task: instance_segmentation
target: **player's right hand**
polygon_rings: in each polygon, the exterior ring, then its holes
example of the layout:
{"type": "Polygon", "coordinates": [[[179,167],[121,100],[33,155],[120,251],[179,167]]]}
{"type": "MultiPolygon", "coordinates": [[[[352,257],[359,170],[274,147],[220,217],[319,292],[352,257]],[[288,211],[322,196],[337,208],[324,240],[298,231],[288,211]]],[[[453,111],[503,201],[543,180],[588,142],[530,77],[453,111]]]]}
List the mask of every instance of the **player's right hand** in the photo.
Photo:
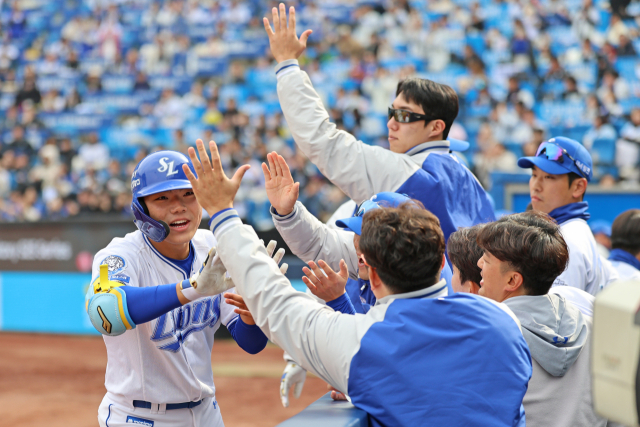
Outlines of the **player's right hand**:
{"type": "Polygon", "coordinates": [[[293,394],[295,398],[299,398],[306,378],[306,370],[305,370],[294,362],[289,361],[286,366],[281,378],[280,393],[282,404],[285,408],[289,406],[289,391],[294,385],[295,387],[293,394]]]}
{"type": "Polygon", "coordinates": [[[310,268],[304,267],[302,269],[306,276],[301,278],[313,295],[327,302],[338,298],[344,294],[349,275],[347,266],[344,260],[340,260],[340,271],[336,273],[325,261],[319,260],[317,264],[312,261],[307,262],[310,268]]]}
{"type": "Polygon", "coordinates": [[[279,215],[285,216],[292,212],[299,195],[299,183],[294,181],[289,168],[283,157],[274,152],[267,154],[268,166],[263,162],[262,168],[265,179],[265,187],[269,201],[279,215]]]}
{"type": "Polygon", "coordinates": [[[226,277],[226,269],[216,252],[215,246],[209,252],[209,254],[200,271],[189,279],[195,291],[202,296],[213,296],[224,292],[234,287],[234,284],[230,277],[226,277]]]}
{"type": "Polygon", "coordinates": [[[299,39],[296,34],[296,25],[295,10],[292,5],[289,10],[289,20],[287,20],[285,5],[281,2],[278,9],[274,7],[272,10],[273,30],[267,18],[263,18],[263,23],[269,39],[271,51],[276,61],[281,62],[290,59],[297,59],[306,48],[308,38],[313,30],[307,30],[302,33],[299,39]]]}

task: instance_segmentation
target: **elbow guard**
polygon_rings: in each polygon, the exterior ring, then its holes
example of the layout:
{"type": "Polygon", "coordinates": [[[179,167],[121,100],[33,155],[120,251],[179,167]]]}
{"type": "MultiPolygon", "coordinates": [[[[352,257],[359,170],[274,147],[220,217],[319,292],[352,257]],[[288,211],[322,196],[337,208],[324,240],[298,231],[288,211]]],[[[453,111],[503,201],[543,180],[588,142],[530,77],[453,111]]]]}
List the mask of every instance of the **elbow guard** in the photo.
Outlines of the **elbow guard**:
{"type": "Polygon", "coordinates": [[[100,267],[100,276],[94,284],[94,295],[86,302],[86,309],[89,315],[91,322],[96,329],[104,335],[113,336],[117,336],[122,334],[126,331],[136,327],[129,314],[126,298],[126,292],[117,288],[123,285],[119,283],[108,280],[108,268],[105,264],[100,267]]]}

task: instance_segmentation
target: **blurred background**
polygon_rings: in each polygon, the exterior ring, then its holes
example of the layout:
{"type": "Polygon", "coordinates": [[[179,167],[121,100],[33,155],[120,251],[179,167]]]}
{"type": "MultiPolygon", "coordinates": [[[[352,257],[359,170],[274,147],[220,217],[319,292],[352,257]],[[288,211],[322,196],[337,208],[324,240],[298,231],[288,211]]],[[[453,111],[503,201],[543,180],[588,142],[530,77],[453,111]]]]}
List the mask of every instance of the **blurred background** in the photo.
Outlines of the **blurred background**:
{"type": "MultiPolygon", "coordinates": [[[[244,180],[235,205],[245,222],[252,224],[266,239],[275,238],[260,164],[273,149],[286,157],[296,180],[301,182],[301,202],[324,221],[347,199],[296,149],[279,107],[273,61],[261,20],[277,2],[254,0],[0,0],[0,329],[6,331],[90,335],[95,333],[82,309],[93,255],[113,238],[134,230],[130,208],[130,176],[137,162],[150,152],[166,148],[183,152],[198,138],[217,141],[226,171],[246,163],[253,165],[244,180]]],[[[587,191],[593,232],[606,253],[611,221],[623,210],[640,206],[640,29],[640,0],[365,0],[287,2],[297,8],[298,32],[311,27],[314,32],[301,62],[338,127],[352,133],[367,144],[387,146],[386,112],[401,78],[416,75],[453,86],[460,98],[460,112],[450,136],[471,142],[470,150],[458,154],[490,192],[498,212],[523,211],[528,203],[528,172],[516,168],[517,157],[534,154],[541,141],[560,134],[581,141],[594,157],[594,180],[587,191]]],[[[0,395],[0,425],[29,425],[30,401],[36,395],[51,401],[41,386],[16,394],[15,384],[56,371],[40,369],[53,347],[77,354],[97,354],[93,375],[66,374],[51,381],[59,385],[73,377],[97,384],[87,406],[93,415],[101,398],[104,348],[99,338],[69,342],[42,336],[41,350],[29,347],[37,335],[0,334],[0,395]],[[12,363],[35,354],[43,355],[26,371],[12,363]]],[[[280,359],[276,356],[266,375],[272,382],[268,407],[276,407],[280,359]]],[[[241,382],[238,367],[230,370],[234,386],[242,390],[241,382]]],[[[231,425],[266,425],[233,418],[231,425]]],[[[94,425],[84,421],[61,421],[62,425],[94,425]]],[[[72,369],[88,372],[76,357],[72,369]]],[[[289,270],[292,279],[299,279],[299,265],[289,270]]],[[[279,414],[280,420],[295,413],[290,411],[279,414]]]]}

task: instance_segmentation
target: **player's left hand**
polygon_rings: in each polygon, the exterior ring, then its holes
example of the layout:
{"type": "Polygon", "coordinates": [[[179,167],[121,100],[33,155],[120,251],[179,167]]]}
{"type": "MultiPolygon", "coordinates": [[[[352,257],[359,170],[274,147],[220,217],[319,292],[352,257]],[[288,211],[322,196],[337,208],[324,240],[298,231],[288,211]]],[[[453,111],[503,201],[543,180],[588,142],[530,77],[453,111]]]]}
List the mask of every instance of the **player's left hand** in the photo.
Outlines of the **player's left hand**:
{"type": "Polygon", "coordinates": [[[308,264],[310,268],[304,267],[302,269],[306,276],[301,278],[313,295],[327,302],[332,301],[344,294],[348,277],[348,269],[345,261],[341,259],[339,273],[334,272],[328,264],[324,260],[319,260],[317,264],[311,260],[308,264]]]}
{"type": "Polygon", "coordinates": [[[233,208],[233,201],[238,190],[243,176],[250,167],[249,165],[241,165],[230,180],[223,171],[216,143],[213,141],[208,142],[211,154],[211,162],[209,158],[202,140],[198,139],[196,143],[200,159],[196,156],[196,152],[193,147],[189,147],[188,153],[196,171],[197,177],[192,173],[187,164],[183,165],[183,170],[190,182],[197,200],[210,216],[224,209],[233,208]]]}
{"type": "Polygon", "coordinates": [[[229,293],[228,292],[223,295],[227,304],[237,307],[234,311],[235,313],[239,314],[243,322],[248,325],[255,325],[255,321],[244,301],[244,299],[239,294],[229,293]]]}

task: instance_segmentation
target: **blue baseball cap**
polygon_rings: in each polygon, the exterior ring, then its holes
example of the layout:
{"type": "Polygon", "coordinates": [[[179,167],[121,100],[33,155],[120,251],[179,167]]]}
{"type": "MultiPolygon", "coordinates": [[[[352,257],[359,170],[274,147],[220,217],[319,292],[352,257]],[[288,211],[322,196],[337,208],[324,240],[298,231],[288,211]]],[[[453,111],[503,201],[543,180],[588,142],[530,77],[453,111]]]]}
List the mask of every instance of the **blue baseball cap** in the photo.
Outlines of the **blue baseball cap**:
{"type": "Polygon", "coordinates": [[[391,192],[382,192],[373,196],[371,199],[367,200],[360,204],[353,216],[345,219],[337,220],[336,223],[337,226],[346,230],[351,231],[358,235],[361,235],[362,223],[363,217],[365,213],[371,210],[383,207],[396,207],[405,202],[410,202],[412,199],[405,195],[391,192]]]}
{"type": "Polygon", "coordinates": [[[610,237],[611,235],[611,228],[612,226],[610,222],[605,220],[594,220],[589,223],[589,225],[593,234],[597,234],[601,233],[606,235],[610,237]]]}
{"type": "Polygon", "coordinates": [[[447,140],[449,141],[450,145],[450,150],[455,151],[461,152],[465,151],[470,147],[470,143],[465,141],[452,138],[448,138],[447,140]]]}
{"type": "Polygon", "coordinates": [[[560,136],[548,140],[540,144],[535,157],[523,157],[518,160],[518,166],[522,168],[533,168],[534,165],[546,173],[557,175],[565,174],[573,172],[591,182],[593,174],[592,159],[588,151],[579,142],[572,139],[560,136]]]}

